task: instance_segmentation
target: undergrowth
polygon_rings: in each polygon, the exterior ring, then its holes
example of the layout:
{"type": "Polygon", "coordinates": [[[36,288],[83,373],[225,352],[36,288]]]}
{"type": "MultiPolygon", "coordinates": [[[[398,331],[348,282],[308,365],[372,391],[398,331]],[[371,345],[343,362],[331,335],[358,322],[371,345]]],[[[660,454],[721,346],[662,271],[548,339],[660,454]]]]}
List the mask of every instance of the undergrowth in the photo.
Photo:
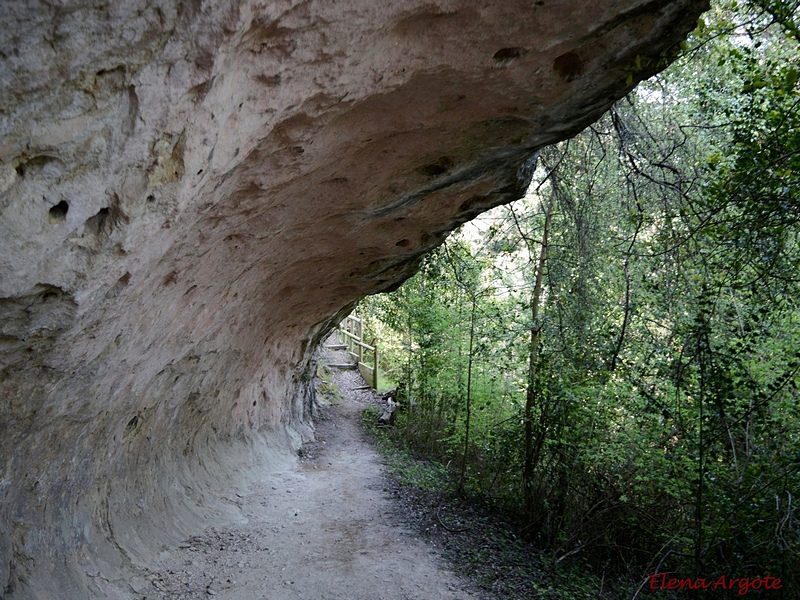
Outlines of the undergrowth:
{"type": "Polygon", "coordinates": [[[316,389],[318,397],[322,398],[327,402],[336,405],[343,399],[342,393],[337,385],[333,381],[333,376],[332,372],[324,359],[320,358],[317,367],[317,372],[316,389]]]}
{"type": "Polygon", "coordinates": [[[362,425],[370,433],[386,467],[391,489],[400,508],[400,519],[428,539],[433,546],[439,548],[452,569],[475,586],[483,598],[519,600],[540,599],[566,600],[613,599],[629,596],[624,585],[597,575],[583,564],[566,560],[558,563],[551,557],[524,540],[512,514],[478,496],[456,495],[455,475],[445,465],[417,456],[403,443],[397,428],[381,426],[376,421],[382,410],[373,404],[362,413],[362,425]]]}

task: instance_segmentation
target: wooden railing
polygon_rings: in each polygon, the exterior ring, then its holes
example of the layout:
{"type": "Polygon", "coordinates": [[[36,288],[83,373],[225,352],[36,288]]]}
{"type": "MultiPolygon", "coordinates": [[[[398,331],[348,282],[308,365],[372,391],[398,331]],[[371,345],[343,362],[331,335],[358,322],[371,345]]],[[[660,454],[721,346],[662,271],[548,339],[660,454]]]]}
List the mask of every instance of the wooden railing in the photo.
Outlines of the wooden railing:
{"type": "Polygon", "coordinates": [[[338,326],[339,339],[342,344],[346,345],[350,356],[354,359],[363,378],[373,389],[377,390],[379,381],[378,350],[376,346],[372,346],[364,342],[364,328],[362,319],[352,315],[347,315],[338,326]],[[373,364],[365,364],[365,359],[373,364]]]}

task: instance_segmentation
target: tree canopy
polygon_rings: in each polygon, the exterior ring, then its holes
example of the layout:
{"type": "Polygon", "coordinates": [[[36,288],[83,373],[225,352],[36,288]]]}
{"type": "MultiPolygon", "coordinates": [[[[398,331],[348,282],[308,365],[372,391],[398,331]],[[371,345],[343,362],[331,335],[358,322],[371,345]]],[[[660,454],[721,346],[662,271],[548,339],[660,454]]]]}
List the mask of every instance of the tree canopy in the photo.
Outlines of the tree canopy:
{"type": "Polygon", "coordinates": [[[403,385],[406,406],[395,434],[404,444],[452,467],[459,491],[477,494],[517,511],[523,532],[558,560],[587,560],[595,569],[632,580],[632,594],[649,573],[669,572],[688,577],[773,575],[800,590],[800,514],[797,509],[800,486],[800,222],[800,2],[781,0],[725,0],[714,3],[675,62],[663,73],[643,83],[592,126],[571,140],[543,150],[527,197],[486,214],[455,233],[425,260],[421,271],[395,293],[366,299],[363,310],[393,343],[384,354],[391,379],[403,385]]]}

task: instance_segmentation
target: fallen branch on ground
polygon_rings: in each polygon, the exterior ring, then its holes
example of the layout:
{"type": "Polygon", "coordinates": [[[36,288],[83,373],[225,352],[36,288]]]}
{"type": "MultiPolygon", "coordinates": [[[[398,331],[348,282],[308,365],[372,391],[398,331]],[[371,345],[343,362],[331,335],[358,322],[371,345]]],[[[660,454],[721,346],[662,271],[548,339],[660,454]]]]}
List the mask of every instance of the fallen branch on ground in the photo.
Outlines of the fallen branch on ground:
{"type": "Polygon", "coordinates": [[[457,529],[454,529],[446,525],[442,520],[440,515],[441,507],[438,507],[436,511],[436,516],[439,523],[445,530],[451,533],[463,533],[469,530],[469,527],[457,529]]]}

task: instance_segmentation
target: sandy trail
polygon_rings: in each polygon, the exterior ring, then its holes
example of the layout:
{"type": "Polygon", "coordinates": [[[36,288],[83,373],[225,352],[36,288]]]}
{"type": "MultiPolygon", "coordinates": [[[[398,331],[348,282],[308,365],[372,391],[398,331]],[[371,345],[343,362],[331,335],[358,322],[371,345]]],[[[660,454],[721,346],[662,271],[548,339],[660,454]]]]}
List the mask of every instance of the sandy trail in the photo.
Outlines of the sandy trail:
{"type": "MultiPolygon", "coordinates": [[[[209,530],[168,551],[151,574],[141,597],[151,600],[206,599],[211,597],[234,600],[341,600],[470,599],[475,598],[455,575],[442,569],[436,551],[392,517],[395,507],[389,496],[377,454],[369,444],[359,424],[359,416],[372,397],[370,391],[354,389],[365,384],[353,370],[333,373],[343,397],[338,403],[322,407],[316,430],[317,441],[304,447],[304,458],[289,470],[268,474],[241,498],[241,509],[248,522],[209,530]]],[[[324,350],[330,363],[344,363],[343,353],[324,350]]]]}

